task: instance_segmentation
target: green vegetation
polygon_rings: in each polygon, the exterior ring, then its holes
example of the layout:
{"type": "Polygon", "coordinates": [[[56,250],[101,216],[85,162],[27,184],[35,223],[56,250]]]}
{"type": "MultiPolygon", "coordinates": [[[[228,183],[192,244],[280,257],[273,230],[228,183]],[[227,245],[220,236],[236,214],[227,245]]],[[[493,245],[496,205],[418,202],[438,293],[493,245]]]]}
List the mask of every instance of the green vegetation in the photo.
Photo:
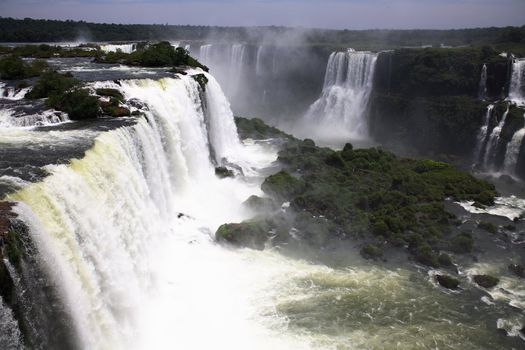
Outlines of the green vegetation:
{"type": "Polygon", "coordinates": [[[139,49],[130,54],[123,53],[119,51],[115,52],[103,53],[99,52],[95,60],[97,63],[117,63],[135,66],[152,67],[169,67],[186,66],[200,68],[208,72],[208,68],[200,63],[189,55],[188,51],[182,48],[175,48],[168,42],[161,42],[159,43],[149,45],[142,49],[139,49]]]}
{"type": "Polygon", "coordinates": [[[35,60],[31,62],[27,62],[23,61],[20,57],[14,55],[10,55],[5,57],[0,58],[0,79],[11,80],[18,80],[36,77],[40,75],[49,68],[46,62],[38,60],[35,60]]]}
{"type": "Polygon", "coordinates": [[[224,241],[236,245],[250,248],[260,250],[264,249],[264,246],[270,235],[269,232],[270,228],[266,222],[244,222],[237,224],[225,224],[219,227],[216,233],[216,237],[218,241],[224,241]]]}
{"type": "Polygon", "coordinates": [[[300,34],[310,46],[318,44],[374,50],[408,46],[432,45],[437,48],[443,43],[453,46],[468,45],[474,46],[493,45],[501,50],[524,49],[525,27],[485,28],[454,30],[335,30],[313,29],[308,30],[280,27],[259,27],[255,28],[237,27],[218,27],[175,25],[142,25],[98,24],[85,22],[46,20],[0,18],[0,41],[7,42],[30,42],[75,41],[80,36],[87,33],[91,41],[109,41],[152,40],[182,38],[189,40],[205,40],[209,38],[220,38],[233,41],[246,42],[261,42],[269,36],[279,37],[300,34]]]}
{"type": "Polygon", "coordinates": [[[480,286],[484,288],[489,289],[494,287],[499,283],[499,279],[493,276],[489,275],[475,275],[473,278],[474,282],[480,286]]]}
{"type": "Polygon", "coordinates": [[[290,139],[292,136],[286,134],[280,130],[276,128],[272,127],[268,125],[258,118],[249,119],[240,117],[235,117],[235,121],[237,125],[239,134],[242,139],[250,138],[253,139],[278,138],[290,139]]]}
{"type": "Polygon", "coordinates": [[[4,51],[4,53],[10,53],[17,56],[29,58],[39,58],[46,59],[54,57],[94,57],[98,54],[94,47],[89,49],[80,47],[68,48],[54,45],[43,44],[39,45],[29,45],[17,46],[12,48],[4,47],[0,49],[0,52],[4,51]]]}
{"type": "Polygon", "coordinates": [[[361,249],[360,254],[366,259],[371,259],[375,260],[379,259],[383,256],[383,252],[382,248],[374,244],[367,244],[361,249]]]}
{"type": "Polygon", "coordinates": [[[445,288],[450,289],[456,289],[458,288],[460,283],[459,280],[453,277],[446,275],[436,275],[435,279],[439,284],[445,288]]]}
{"type": "Polygon", "coordinates": [[[193,75],[192,77],[199,85],[202,91],[204,91],[206,90],[206,86],[208,82],[208,78],[203,74],[195,74],[197,75],[193,75]]]}
{"type": "MultiPolygon", "coordinates": [[[[374,249],[386,243],[394,247],[404,248],[420,263],[433,267],[453,265],[450,257],[442,252],[470,253],[475,245],[472,236],[466,232],[454,235],[451,228],[454,222],[454,216],[444,210],[444,201],[448,198],[458,201],[471,200],[483,205],[493,205],[496,192],[493,185],[475,178],[469,174],[458,170],[448,164],[436,161],[401,158],[380,149],[355,149],[348,143],[340,152],[317,147],[312,140],[301,141],[290,137],[279,153],[278,159],[284,168],[279,172],[266,178],[262,186],[263,191],[279,202],[290,202],[292,209],[298,214],[291,226],[301,230],[301,226],[311,227],[317,225],[317,231],[302,236],[315,245],[322,245],[329,239],[340,239],[344,237],[363,239],[371,245],[362,251],[364,255],[373,256],[374,249]],[[316,222],[302,225],[309,220],[316,222]]],[[[237,118],[237,124],[241,134],[249,134],[259,126],[260,121],[237,118]]]]}
{"type": "Polygon", "coordinates": [[[33,99],[46,98],[46,106],[68,113],[70,119],[75,120],[95,118],[101,114],[97,97],[91,95],[87,89],[82,89],[80,82],[76,80],[69,74],[63,74],[53,71],[48,71],[43,74],[30,92],[26,94],[26,98],[33,99]]]}
{"type": "Polygon", "coordinates": [[[478,223],[478,228],[479,228],[493,234],[497,233],[497,226],[492,223],[484,221],[482,221],[478,223]]]}
{"type": "Polygon", "coordinates": [[[54,95],[58,95],[63,93],[71,89],[80,83],[69,74],[61,74],[55,71],[48,71],[43,74],[34,86],[32,90],[26,94],[25,98],[32,99],[46,98],[54,95]]]}
{"type": "Polygon", "coordinates": [[[46,102],[46,105],[57,110],[66,112],[71,120],[92,119],[100,116],[100,109],[97,97],[91,95],[87,89],[76,88],[70,91],[65,92],[61,94],[54,94],[50,96],[46,102]]]}

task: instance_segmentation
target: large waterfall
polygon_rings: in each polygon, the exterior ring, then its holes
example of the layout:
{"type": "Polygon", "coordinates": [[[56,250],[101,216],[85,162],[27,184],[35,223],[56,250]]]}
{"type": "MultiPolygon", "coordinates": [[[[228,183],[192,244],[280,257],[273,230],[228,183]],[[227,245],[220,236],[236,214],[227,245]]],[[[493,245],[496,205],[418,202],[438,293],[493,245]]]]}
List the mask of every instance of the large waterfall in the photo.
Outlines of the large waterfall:
{"type": "Polygon", "coordinates": [[[345,52],[335,52],[330,55],[327,67],[322,95],[317,101],[312,104],[302,122],[305,127],[317,130],[321,138],[325,136],[331,138],[342,137],[360,139],[368,137],[368,130],[367,111],[369,99],[372,89],[375,66],[377,54],[366,52],[358,52],[350,49],[345,52]]]}
{"type": "MultiPolygon", "coordinates": [[[[215,176],[211,150],[221,159],[238,160],[249,170],[269,164],[275,157],[274,153],[255,146],[243,146],[239,141],[228,104],[216,82],[209,75],[204,107],[201,102],[198,84],[189,76],[178,79],[134,80],[96,83],[96,87],[119,88],[127,99],[136,98],[147,104],[149,111],[134,126],[121,128],[101,134],[83,158],[50,168],[52,175],[41,182],[29,185],[7,199],[20,203],[15,210],[28,226],[48,274],[55,284],[71,315],[80,346],[86,349],[134,349],[179,347],[188,349],[223,348],[268,348],[275,338],[266,327],[254,320],[262,313],[272,312],[261,303],[262,310],[253,309],[248,298],[261,297],[270,271],[247,278],[258,267],[240,255],[215,245],[213,235],[217,227],[224,222],[236,222],[247,218],[252,214],[241,205],[251,194],[259,194],[260,181],[245,181],[241,179],[219,179],[215,176]]],[[[294,346],[284,342],[279,348],[286,349],[294,346]]]]}
{"type": "Polygon", "coordinates": [[[244,66],[247,60],[247,50],[246,45],[237,43],[235,44],[208,44],[200,46],[199,57],[200,62],[208,66],[216,77],[221,81],[226,93],[230,97],[235,96],[239,89],[243,78],[244,66]]]}

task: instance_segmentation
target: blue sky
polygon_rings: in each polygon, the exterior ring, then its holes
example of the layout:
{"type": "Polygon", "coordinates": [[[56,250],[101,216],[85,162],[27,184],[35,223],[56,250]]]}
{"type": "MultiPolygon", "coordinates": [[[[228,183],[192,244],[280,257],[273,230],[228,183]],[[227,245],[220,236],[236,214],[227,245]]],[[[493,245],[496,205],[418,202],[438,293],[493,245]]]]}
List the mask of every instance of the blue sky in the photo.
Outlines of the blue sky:
{"type": "Polygon", "coordinates": [[[38,18],[83,20],[97,22],[126,23],[153,23],[217,25],[236,26],[278,25],[344,29],[384,28],[389,29],[429,28],[434,29],[518,25],[525,25],[525,0],[328,0],[324,1],[314,0],[181,0],[0,0],[0,16],[21,18],[26,17],[38,18]]]}

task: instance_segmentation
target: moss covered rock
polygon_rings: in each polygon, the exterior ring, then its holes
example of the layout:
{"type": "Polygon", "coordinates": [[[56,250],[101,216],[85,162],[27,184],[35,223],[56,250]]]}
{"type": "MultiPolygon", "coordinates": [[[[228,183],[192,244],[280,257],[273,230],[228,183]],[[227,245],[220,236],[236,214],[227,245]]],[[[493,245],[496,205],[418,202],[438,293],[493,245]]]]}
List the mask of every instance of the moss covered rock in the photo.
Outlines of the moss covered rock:
{"type": "Polygon", "coordinates": [[[484,288],[489,289],[494,287],[499,283],[499,279],[493,276],[489,275],[475,275],[473,278],[474,282],[480,286],[484,288]]]}
{"type": "Polygon", "coordinates": [[[215,235],[218,241],[226,242],[237,246],[250,248],[259,250],[263,250],[266,242],[270,236],[269,232],[270,228],[266,222],[244,222],[237,224],[225,224],[219,227],[215,235]]]}
{"type": "Polygon", "coordinates": [[[382,248],[374,244],[368,244],[361,248],[360,253],[365,259],[371,259],[375,260],[380,259],[383,257],[383,252],[382,248]]]}
{"type": "Polygon", "coordinates": [[[454,290],[458,288],[460,283],[458,279],[455,278],[448,275],[436,275],[435,278],[438,283],[443,287],[445,288],[454,290]]]}

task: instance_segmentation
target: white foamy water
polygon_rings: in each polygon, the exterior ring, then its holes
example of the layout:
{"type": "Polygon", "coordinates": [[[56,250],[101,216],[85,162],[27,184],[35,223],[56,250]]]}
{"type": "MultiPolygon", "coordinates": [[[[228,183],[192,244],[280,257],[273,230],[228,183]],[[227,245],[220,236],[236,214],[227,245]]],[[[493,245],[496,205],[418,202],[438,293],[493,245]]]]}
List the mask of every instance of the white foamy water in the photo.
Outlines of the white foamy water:
{"type": "Polygon", "coordinates": [[[45,126],[62,123],[70,121],[69,116],[65,113],[58,112],[54,110],[47,110],[39,113],[31,114],[16,114],[13,110],[7,109],[0,109],[0,129],[23,128],[30,128],[42,126],[45,126]]]}
{"type": "Polygon", "coordinates": [[[478,208],[474,206],[474,202],[470,201],[462,202],[459,203],[464,209],[472,213],[484,213],[488,214],[501,216],[506,217],[511,220],[515,219],[520,217],[520,215],[525,214],[525,199],[519,198],[515,196],[508,197],[499,197],[495,198],[495,204],[492,206],[484,208],[478,208]]]}
{"type": "Polygon", "coordinates": [[[9,87],[4,83],[0,82],[0,99],[15,100],[19,100],[23,98],[24,98],[25,94],[31,90],[33,88],[29,87],[19,89],[17,89],[14,87],[9,87]]]}
{"type": "Polygon", "coordinates": [[[127,44],[104,44],[100,45],[100,49],[105,52],[114,52],[121,51],[121,52],[129,54],[136,50],[136,44],[134,43],[131,43],[127,44]]]}

